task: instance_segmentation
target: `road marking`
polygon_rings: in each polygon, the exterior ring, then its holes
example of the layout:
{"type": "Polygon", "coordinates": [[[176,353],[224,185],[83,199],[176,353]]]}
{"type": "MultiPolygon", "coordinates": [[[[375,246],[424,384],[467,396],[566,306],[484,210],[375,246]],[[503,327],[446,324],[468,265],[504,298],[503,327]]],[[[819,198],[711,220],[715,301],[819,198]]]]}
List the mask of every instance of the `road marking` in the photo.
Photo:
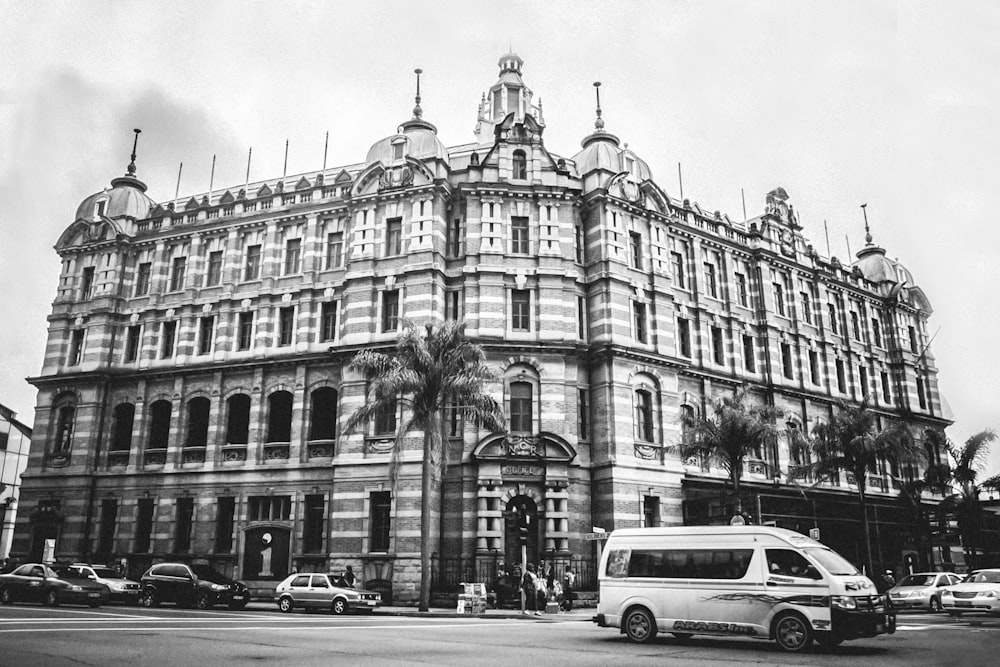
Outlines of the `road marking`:
{"type": "MultiPolygon", "coordinates": [[[[467,627],[484,626],[494,627],[508,625],[521,625],[520,621],[506,623],[497,622],[446,624],[436,625],[429,627],[425,624],[413,625],[336,626],[299,627],[294,629],[304,631],[320,631],[327,632],[341,630],[355,631],[359,630],[438,629],[451,629],[467,627]]],[[[82,632],[147,632],[150,628],[121,628],[117,627],[85,628],[62,627],[56,628],[20,628],[0,629],[0,634],[65,632],[69,631],[82,632]]],[[[166,632],[217,631],[226,630],[230,631],[235,629],[253,631],[276,630],[273,626],[220,627],[198,626],[189,628],[167,627],[158,628],[159,631],[166,632]]]]}

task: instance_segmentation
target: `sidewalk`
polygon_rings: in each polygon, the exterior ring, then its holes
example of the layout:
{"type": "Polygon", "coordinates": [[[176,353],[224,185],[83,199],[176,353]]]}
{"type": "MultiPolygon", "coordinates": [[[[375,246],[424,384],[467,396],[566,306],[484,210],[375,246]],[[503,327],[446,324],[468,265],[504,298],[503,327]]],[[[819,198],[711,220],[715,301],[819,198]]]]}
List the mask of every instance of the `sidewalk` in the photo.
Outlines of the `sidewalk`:
{"type": "Polygon", "coordinates": [[[538,620],[585,621],[591,621],[596,612],[595,608],[576,608],[569,612],[560,612],[556,614],[542,613],[539,617],[533,614],[527,615],[519,610],[511,609],[488,609],[481,615],[463,613],[459,614],[454,608],[432,608],[425,612],[421,612],[415,607],[383,606],[375,609],[372,615],[447,618],[496,618],[538,620]]]}

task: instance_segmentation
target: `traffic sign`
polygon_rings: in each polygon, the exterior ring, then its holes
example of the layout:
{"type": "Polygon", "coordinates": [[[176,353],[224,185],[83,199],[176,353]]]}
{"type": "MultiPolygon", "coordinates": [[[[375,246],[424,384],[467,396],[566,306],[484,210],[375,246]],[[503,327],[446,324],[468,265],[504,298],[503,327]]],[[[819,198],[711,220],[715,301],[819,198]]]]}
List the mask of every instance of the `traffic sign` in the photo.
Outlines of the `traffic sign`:
{"type": "Polygon", "coordinates": [[[583,540],[590,541],[605,540],[610,536],[606,533],[589,533],[587,534],[583,534],[583,540]]]}

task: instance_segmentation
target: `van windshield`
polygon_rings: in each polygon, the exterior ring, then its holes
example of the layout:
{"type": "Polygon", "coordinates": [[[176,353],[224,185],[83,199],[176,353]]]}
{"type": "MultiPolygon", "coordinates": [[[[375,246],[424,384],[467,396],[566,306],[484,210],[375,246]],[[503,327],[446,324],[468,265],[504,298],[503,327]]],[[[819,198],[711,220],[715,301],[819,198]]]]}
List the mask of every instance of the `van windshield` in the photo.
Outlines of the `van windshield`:
{"type": "Polygon", "coordinates": [[[803,550],[813,558],[830,574],[834,576],[850,576],[860,574],[859,570],[843,557],[828,548],[814,547],[808,547],[803,550]]]}

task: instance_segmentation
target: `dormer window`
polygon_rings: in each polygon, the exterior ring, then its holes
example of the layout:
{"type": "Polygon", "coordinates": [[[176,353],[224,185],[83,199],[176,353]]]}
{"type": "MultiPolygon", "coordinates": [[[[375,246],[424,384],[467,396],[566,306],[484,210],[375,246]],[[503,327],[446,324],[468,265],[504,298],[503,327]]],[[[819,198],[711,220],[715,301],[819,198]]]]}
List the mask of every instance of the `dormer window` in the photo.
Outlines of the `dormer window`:
{"type": "Polygon", "coordinates": [[[107,200],[103,199],[96,202],[95,207],[95,217],[101,217],[105,216],[107,208],[107,200]]]}
{"type": "Polygon", "coordinates": [[[401,160],[404,158],[405,146],[405,139],[399,139],[392,144],[392,150],[393,160],[401,160]]]}
{"type": "Polygon", "coordinates": [[[513,153],[513,178],[523,180],[527,178],[526,155],[524,151],[520,150],[515,150],[513,153]]]}
{"type": "Polygon", "coordinates": [[[632,157],[626,156],[625,159],[625,169],[629,174],[634,174],[635,168],[635,162],[632,157]]]}

